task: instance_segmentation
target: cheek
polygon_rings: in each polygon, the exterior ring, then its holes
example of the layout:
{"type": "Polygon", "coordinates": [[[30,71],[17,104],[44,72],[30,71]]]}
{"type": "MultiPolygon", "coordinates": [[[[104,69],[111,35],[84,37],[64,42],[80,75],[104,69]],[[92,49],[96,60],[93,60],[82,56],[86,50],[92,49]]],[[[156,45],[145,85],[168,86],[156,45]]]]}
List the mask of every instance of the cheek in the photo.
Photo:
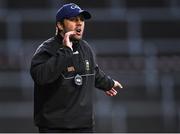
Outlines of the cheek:
{"type": "Polygon", "coordinates": [[[64,29],[65,27],[65,31],[68,31],[66,32],[74,30],[76,26],[74,23],[67,23],[69,24],[65,25],[64,29]]]}
{"type": "Polygon", "coordinates": [[[69,26],[65,28],[66,30],[66,32],[73,31],[74,29],[74,27],[73,26],[69,26]]]}
{"type": "Polygon", "coordinates": [[[83,32],[84,31],[85,25],[86,24],[82,24],[81,29],[82,27],[83,32]]]}
{"type": "Polygon", "coordinates": [[[82,23],[82,26],[84,30],[85,24],[86,23],[82,23]]]}

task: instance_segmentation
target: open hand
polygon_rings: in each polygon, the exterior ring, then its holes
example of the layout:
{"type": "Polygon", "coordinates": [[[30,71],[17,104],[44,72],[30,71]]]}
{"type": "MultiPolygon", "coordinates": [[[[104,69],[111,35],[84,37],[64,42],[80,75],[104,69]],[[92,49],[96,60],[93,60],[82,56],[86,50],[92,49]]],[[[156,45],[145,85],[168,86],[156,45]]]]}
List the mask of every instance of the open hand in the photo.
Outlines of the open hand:
{"type": "Polygon", "coordinates": [[[63,44],[68,47],[72,49],[70,50],[73,50],[72,46],[72,42],[70,40],[70,36],[74,35],[75,34],[77,33],[75,31],[71,31],[66,33],[65,33],[63,41],[63,44]]]}
{"type": "Polygon", "coordinates": [[[106,95],[110,96],[114,96],[118,93],[116,89],[115,90],[116,87],[123,88],[123,87],[119,82],[114,80],[114,86],[111,88],[113,89],[111,89],[107,91],[106,90],[106,95]]]}

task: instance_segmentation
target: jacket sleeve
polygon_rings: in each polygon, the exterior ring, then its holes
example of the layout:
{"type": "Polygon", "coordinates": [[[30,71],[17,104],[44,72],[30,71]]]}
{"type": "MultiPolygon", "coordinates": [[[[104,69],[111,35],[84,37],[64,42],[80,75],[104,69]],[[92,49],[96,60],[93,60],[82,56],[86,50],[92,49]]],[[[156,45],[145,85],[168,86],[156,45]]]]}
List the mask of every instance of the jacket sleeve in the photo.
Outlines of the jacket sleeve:
{"type": "Polygon", "coordinates": [[[95,87],[104,91],[108,91],[109,90],[114,86],[114,82],[112,78],[104,73],[99,67],[96,62],[96,53],[95,55],[94,51],[90,45],[85,41],[84,42],[87,46],[89,48],[89,52],[91,57],[93,61],[93,65],[95,72],[95,87]]]}
{"type": "Polygon", "coordinates": [[[32,77],[35,83],[41,85],[48,84],[52,82],[53,82],[58,79],[61,74],[62,70],[65,69],[67,62],[67,61],[71,60],[72,56],[72,52],[69,48],[65,47],[62,49],[58,49],[56,53],[53,55],[50,54],[45,48],[41,48],[38,52],[36,52],[32,59],[30,71],[32,77]]]}
{"type": "Polygon", "coordinates": [[[110,90],[114,85],[114,81],[113,80],[110,76],[107,76],[96,64],[95,71],[95,87],[100,89],[106,91],[110,90]]]}

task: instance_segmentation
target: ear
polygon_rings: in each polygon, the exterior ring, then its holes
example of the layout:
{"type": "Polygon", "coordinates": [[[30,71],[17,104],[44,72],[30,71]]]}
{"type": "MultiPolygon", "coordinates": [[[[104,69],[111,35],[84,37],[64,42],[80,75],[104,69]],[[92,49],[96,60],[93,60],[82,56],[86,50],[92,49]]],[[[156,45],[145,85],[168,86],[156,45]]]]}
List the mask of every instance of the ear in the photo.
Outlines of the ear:
{"type": "Polygon", "coordinates": [[[63,30],[63,25],[59,22],[57,22],[57,27],[60,29],[58,30],[63,30]]]}

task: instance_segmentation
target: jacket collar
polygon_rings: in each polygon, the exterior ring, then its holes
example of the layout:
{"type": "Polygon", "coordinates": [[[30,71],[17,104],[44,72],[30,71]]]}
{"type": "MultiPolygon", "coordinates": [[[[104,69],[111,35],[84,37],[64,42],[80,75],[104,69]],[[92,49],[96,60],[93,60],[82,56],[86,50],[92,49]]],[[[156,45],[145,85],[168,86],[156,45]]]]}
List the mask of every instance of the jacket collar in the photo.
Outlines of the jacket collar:
{"type": "Polygon", "coordinates": [[[63,37],[61,35],[57,34],[56,36],[55,34],[55,39],[58,43],[59,44],[63,46],[62,40],[63,42],[63,37]]]}

